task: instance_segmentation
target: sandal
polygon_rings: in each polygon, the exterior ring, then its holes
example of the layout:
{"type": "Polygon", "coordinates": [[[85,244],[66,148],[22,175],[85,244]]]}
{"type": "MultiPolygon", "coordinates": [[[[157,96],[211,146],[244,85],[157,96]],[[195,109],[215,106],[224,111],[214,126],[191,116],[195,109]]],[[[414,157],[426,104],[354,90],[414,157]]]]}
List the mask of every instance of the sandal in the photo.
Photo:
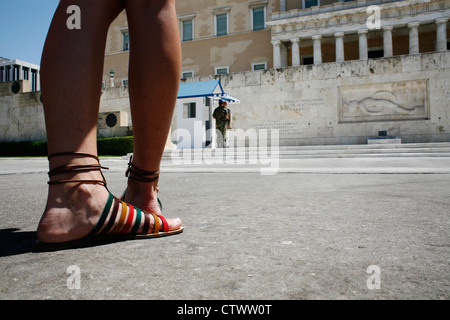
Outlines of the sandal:
{"type": "MultiPolygon", "coordinates": [[[[51,243],[37,242],[36,251],[51,251],[83,247],[133,239],[143,239],[167,236],[177,234],[183,232],[183,227],[170,231],[168,225],[167,221],[163,216],[147,212],[122,201],[113,196],[107,187],[105,177],[100,169],[109,169],[98,164],[88,165],[66,165],[50,170],[48,174],[50,178],[48,184],[81,183],[98,184],[103,186],[108,190],[109,194],[108,200],[96,225],[90,233],[85,237],[81,239],[59,243],[51,243]],[[56,175],[70,173],[89,172],[88,171],[99,170],[104,180],[60,180],[52,181],[51,178],[56,175]],[[150,229],[150,224],[152,217],[154,221],[154,227],[152,233],[150,229]],[[141,223],[144,220],[143,230],[138,234],[141,223]],[[160,218],[163,225],[163,232],[160,232],[160,218]],[[123,209],[119,209],[121,203],[123,209]]],[[[51,154],[48,158],[64,155],[73,155],[93,158],[99,162],[99,158],[93,155],[83,153],[69,152],[51,154]]]]}
{"type": "MultiPolygon", "coordinates": [[[[133,156],[131,155],[125,175],[129,179],[135,180],[147,183],[152,183],[156,182],[154,188],[158,194],[159,190],[158,183],[160,170],[154,171],[146,171],[139,168],[134,165],[132,161],[133,156]]],[[[162,203],[158,196],[157,200],[161,213],[163,209],[162,203]]],[[[120,200],[124,200],[127,190],[126,188],[120,200]]]]}

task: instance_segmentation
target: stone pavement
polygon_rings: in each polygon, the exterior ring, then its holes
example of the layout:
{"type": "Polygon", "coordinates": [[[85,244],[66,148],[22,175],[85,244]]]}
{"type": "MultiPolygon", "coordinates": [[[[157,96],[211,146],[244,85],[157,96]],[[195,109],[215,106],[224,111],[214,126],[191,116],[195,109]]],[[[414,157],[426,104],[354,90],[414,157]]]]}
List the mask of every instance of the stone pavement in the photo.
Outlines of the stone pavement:
{"type": "MultiPolygon", "coordinates": [[[[167,160],[163,163],[160,184],[160,194],[166,217],[180,217],[184,220],[185,232],[179,235],[157,239],[130,241],[80,249],[43,253],[33,253],[36,227],[45,204],[47,189],[47,159],[0,159],[0,299],[161,299],[165,300],[242,299],[249,300],[349,299],[450,299],[450,245],[450,158],[393,158],[323,159],[280,159],[278,174],[260,175],[260,165],[175,165],[167,160]]],[[[102,164],[111,168],[105,174],[111,191],[119,196],[125,185],[124,173],[127,161],[119,158],[102,159],[102,164]]]]}

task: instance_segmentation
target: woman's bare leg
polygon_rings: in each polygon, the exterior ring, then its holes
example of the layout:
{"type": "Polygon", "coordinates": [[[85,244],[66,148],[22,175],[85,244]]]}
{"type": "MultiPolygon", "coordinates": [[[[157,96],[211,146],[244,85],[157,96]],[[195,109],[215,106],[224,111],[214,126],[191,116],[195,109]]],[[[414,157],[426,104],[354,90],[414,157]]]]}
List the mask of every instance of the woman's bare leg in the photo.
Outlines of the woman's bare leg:
{"type": "MultiPolygon", "coordinates": [[[[61,152],[80,152],[96,155],[96,129],[100,96],[104,54],[107,32],[110,24],[123,9],[123,0],[61,0],[49,30],[42,57],[41,68],[42,92],[47,132],[49,154],[61,152]],[[81,11],[81,29],[67,29],[66,22],[70,15],[66,12],[69,5],[77,5],[81,11]]],[[[47,205],[38,227],[37,236],[41,242],[64,242],[83,237],[90,232],[100,216],[108,196],[107,190],[101,185],[68,183],[49,186],[47,205]]],[[[68,164],[96,164],[93,158],[66,156],[59,156],[50,159],[50,169],[68,164]]],[[[101,180],[100,172],[96,171],[77,174],[77,179],[101,180]]],[[[169,220],[169,228],[173,229],[173,224],[181,224],[181,222],[169,220]]]]}
{"type": "MultiPolygon", "coordinates": [[[[125,0],[130,36],[129,93],[133,125],[134,143],[133,164],[144,171],[155,171],[159,169],[171,122],[176,101],[181,71],[181,46],[174,0],[161,0],[157,1],[145,0],[125,0]]],[[[129,179],[125,200],[148,211],[159,213],[159,209],[157,204],[155,187],[153,183],[143,182],[129,179]]]]}

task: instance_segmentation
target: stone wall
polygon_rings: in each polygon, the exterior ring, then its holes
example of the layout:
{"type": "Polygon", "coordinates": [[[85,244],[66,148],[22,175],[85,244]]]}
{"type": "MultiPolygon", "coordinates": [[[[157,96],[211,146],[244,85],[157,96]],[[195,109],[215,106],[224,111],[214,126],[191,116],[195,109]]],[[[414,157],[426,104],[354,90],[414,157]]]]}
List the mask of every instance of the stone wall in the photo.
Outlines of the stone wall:
{"type": "Polygon", "coordinates": [[[0,83],[0,142],[35,141],[42,140],[46,140],[45,123],[42,104],[40,100],[40,92],[30,92],[31,88],[31,83],[27,80],[20,80],[20,81],[0,83]]]}
{"type": "MultiPolygon", "coordinates": [[[[41,92],[30,92],[31,86],[30,81],[26,80],[19,81],[0,83],[0,142],[38,141],[47,139],[46,134],[45,122],[43,108],[41,101],[41,92]]],[[[98,137],[102,138],[131,135],[132,133],[128,91],[127,87],[122,87],[107,88],[102,92],[100,111],[98,118],[98,137]]]]}
{"type": "Polygon", "coordinates": [[[117,87],[107,87],[102,93],[100,104],[100,111],[98,119],[98,137],[100,138],[117,137],[131,135],[132,133],[132,128],[129,98],[128,87],[124,86],[119,86],[117,87]],[[115,121],[108,121],[108,117],[115,119],[115,121]]]}
{"type": "MultiPolygon", "coordinates": [[[[366,60],[303,66],[283,69],[274,69],[225,75],[220,77],[223,88],[228,93],[239,98],[242,103],[227,105],[233,111],[233,129],[280,129],[280,146],[343,144],[365,144],[369,137],[378,136],[379,131],[386,131],[387,135],[400,137],[403,143],[414,143],[450,141],[450,52],[442,52],[366,60]]],[[[210,79],[204,76],[200,81],[210,79]]]]}
{"type": "MultiPolygon", "coordinates": [[[[280,129],[280,146],[343,144],[365,144],[368,137],[377,137],[380,131],[386,131],[388,136],[397,136],[405,143],[450,142],[450,52],[446,52],[399,56],[361,61],[351,61],[237,73],[219,76],[225,92],[241,99],[241,104],[229,104],[233,117],[233,128],[246,131],[250,129],[280,129]]],[[[29,81],[19,81],[19,92],[13,93],[12,82],[0,83],[0,142],[46,140],[44,115],[39,92],[29,92],[29,81]]],[[[132,130],[127,87],[107,88],[102,94],[99,119],[99,136],[104,137],[128,135],[132,130]],[[108,126],[106,118],[111,113],[117,118],[113,127],[108,126]]],[[[215,78],[211,76],[192,79],[188,81],[201,81],[215,78]]],[[[172,125],[172,131],[176,129],[176,125],[172,125]]]]}

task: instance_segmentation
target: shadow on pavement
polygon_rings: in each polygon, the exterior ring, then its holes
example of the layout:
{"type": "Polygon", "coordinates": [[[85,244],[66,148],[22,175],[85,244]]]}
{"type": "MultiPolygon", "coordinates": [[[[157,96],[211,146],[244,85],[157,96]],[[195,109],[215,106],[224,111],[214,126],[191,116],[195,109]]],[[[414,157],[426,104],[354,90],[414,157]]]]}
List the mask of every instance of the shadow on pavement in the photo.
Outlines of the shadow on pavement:
{"type": "Polygon", "coordinates": [[[6,229],[0,229],[0,257],[16,255],[33,252],[37,242],[36,233],[35,231],[21,231],[17,228],[10,228],[6,229]]]}

